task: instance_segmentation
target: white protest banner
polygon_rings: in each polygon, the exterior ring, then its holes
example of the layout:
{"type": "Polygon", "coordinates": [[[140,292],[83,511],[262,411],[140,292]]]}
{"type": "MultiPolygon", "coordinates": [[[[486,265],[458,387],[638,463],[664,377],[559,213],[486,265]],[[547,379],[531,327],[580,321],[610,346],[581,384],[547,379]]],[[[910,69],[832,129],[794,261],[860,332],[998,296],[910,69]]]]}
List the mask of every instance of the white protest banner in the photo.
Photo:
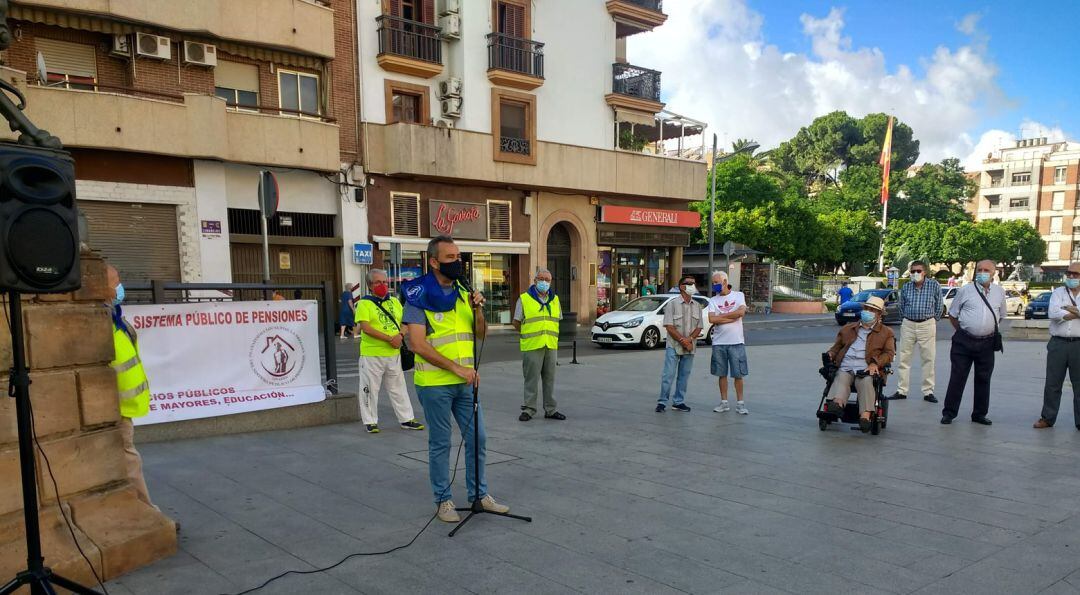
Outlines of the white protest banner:
{"type": "Polygon", "coordinates": [[[317,303],[313,301],[260,301],[256,302],[219,302],[125,306],[124,315],[138,335],[139,353],[150,384],[152,396],[149,415],[134,420],[135,425],[143,425],[226,415],[317,402],[325,399],[320,368],[317,303]]]}

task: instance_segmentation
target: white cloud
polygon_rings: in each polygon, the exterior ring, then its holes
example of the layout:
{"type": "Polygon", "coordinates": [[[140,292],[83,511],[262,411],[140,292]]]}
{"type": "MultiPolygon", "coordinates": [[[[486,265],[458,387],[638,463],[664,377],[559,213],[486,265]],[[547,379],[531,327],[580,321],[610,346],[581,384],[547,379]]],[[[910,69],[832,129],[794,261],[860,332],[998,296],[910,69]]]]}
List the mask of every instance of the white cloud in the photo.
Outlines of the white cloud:
{"type": "Polygon", "coordinates": [[[970,171],[980,167],[983,159],[1003,148],[1013,147],[1019,138],[1031,138],[1046,137],[1049,142],[1058,142],[1068,140],[1068,136],[1060,127],[1052,126],[1047,126],[1029,119],[1023,119],[1017,131],[1009,131],[998,129],[992,129],[984,132],[964,161],[965,168],[970,171]]]}
{"type": "Polygon", "coordinates": [[[981,14],[977,13],[971,13],[964,16],[963,18],[956,26],[959,31],[967,35],[974,35],[977,31],[978,23],[981,18],[981,14]]]}
{"type": "Polygon", "coordinates": [[[939,46],[922,63],[925,76],[917,76],[907,64],[888,68],[884,53],[877,48],[855,47],[844,33],[844,12],[834,8],[826,16],[801,15],[800,22],[812,48],[809,54],[784,52],[763,37],[763,16],[749,8],[743,0],[684,1],[664,3],[670,19],[656,31],[630,38],[628,59],[634,64],[663,71],[663,90],[669,110],[704,121],[728,143],[739,137],[755,138],[768,148],[788,139],[816,117],[840,109],[857,117],[874,112],[894,113],[913,128],[921,144],[921,161],[936,161],[949,156],[967,156],[975,146],[967,132],[976,127],[986,111],[1004,100],[996,81],[997,68],[986,56],[986,39],[977,29],[978,15],[968,15],[956,27],[971,36],[970,44],[954,48],[939,46]]]}

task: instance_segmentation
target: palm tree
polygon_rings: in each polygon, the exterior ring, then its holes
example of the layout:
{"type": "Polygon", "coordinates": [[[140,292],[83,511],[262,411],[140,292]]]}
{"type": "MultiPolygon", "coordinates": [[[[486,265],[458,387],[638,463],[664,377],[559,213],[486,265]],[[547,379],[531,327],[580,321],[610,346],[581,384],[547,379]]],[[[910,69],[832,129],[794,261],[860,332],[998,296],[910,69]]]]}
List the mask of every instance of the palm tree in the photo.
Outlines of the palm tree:
{"type": "MultiPolygon", "coordinates": [[[[739,138],[732,143],[732,152],[735,153],[746,150],[744,149],[749,146],[758,144],[755,140],[749,139],[739,138]]],[[[747,151],[752,156],[754,151],[747,151]]]]}

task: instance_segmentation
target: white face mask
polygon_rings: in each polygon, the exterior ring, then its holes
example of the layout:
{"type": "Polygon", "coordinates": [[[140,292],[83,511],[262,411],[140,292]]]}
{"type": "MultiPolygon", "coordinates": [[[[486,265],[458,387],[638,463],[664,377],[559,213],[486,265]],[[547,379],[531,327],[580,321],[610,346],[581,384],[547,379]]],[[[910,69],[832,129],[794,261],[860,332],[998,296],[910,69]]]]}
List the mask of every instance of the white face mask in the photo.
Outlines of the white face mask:
{"type": "Polygon", "coordinates": [[[689,285],[684,285],[683,288],[684,292],[690,295],[694,295],[697,294],[697,290],[695,285],[691,285],[687,284],[689,285]]]}
{"type": "Polygon", "coordinates": [[[923,279],[923,273],[921,272],[914,272],[910,274],[911,281],[912,281],[917,283],[922,281],[923,279]]]}

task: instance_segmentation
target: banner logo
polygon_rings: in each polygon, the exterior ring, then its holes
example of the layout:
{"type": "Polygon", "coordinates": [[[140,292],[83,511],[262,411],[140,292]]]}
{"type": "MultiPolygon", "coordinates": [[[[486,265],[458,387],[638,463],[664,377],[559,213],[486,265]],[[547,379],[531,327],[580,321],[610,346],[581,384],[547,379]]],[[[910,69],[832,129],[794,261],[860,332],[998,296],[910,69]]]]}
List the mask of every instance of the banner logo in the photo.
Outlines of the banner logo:
{"type": "Polygon", "coordinates": [[[303,342],[297,334],[283,327],[270,327],[258,334],[252,342],[249,354],[249,363],[252,370],[262,381],[274,385],[289,385],[304,367],[306,356],[303,342]]]}

